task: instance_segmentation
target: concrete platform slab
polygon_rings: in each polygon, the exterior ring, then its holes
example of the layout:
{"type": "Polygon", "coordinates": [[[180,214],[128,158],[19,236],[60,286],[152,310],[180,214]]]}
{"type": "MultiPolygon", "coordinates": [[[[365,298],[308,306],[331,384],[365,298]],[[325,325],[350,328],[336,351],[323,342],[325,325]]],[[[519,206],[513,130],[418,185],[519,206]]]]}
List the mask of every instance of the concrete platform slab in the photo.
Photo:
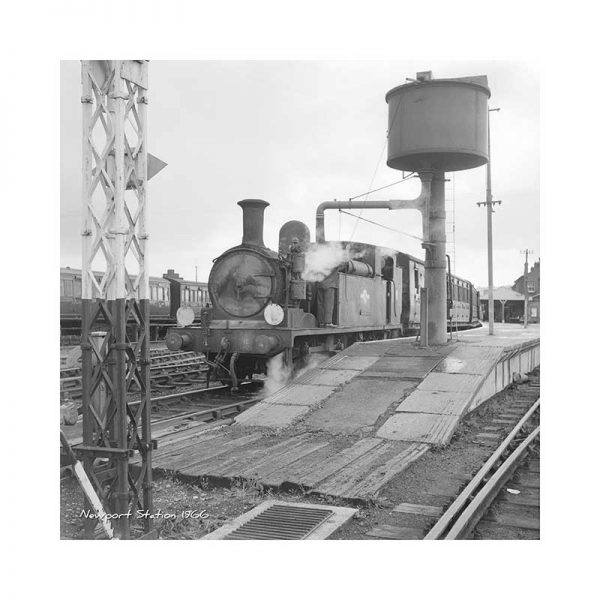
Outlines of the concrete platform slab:
{"type": "Polygon", "coordinates": [[[413,343],[402,342],[392,346],[386,351],[385,356],[421,357],[442,358],[453,351],[454,345],[441,346],[425,348],[421,348],[413,343]]]}
{"type": "Polygon", "coordinates": [[[524,329],[522,325],[496,323],[494,335],[490,336],[487,324],[480,328],[459,333],[458,338],[461,344],[466,344],[490,346],[508,347],[540,338],[540,328],[539,324],[530,324],[528,328],[524,329]]]}
{"type": "Polygon", "coordinates": [[[380,358],[377,356],[350,356],[344,353],[341,353],[324,362],[319,366],[324,369],[344,369],[357,370],[361,371],[369,367],[376,362],[380,358]]]}
{"type": "Polygon", "coordinates": [[[276,404],[263,402],[249,410],[236,417],[236,423],[241,425],[277,428],[281,428],[289,426],[310,411],[310,406],[276,404]]]}
{"type": "Polygon", "coordinates": [[[421,378],[411,376],[401,372],[385,371],[371,371],[367,370],[359,374],[358,377],[360,379],[366,378],[377,379],[400,380],[412,380],[419,384],[421,378]]]}
{"type": "Polygon", "coordinates": [[[467,360],[457,359],[452,356],[445,358],[435,369],[435,372],[449,373],[454,374],[472,374],[486,376],[498,361],[489,359],[471,359],[467,360]]]}
{"type": "Polygon", "coordinates": [[[396,413],[389,418],[377,432],[375,436],[385,439],[398,441],[417,442],[439,445],[444,445],[448,443],[460,420],[459,415],[445,415],[418,413],[396,413]]]}
{"type": "Polygon", "coordinates": [[[397,407],[396,412],[430,413],[435,414],[462,415],[471,401],[472,395],[467,392],[454,392],[426,391],[417,389],[397,407]]]}
{"type": "Polygon", "coordinates": [[[293,382],[296,384],[307,384],[316,385],[337,386],[346,383],[356,376],[361,374],[361,370],[337,369],[327,369],[319,368],[317,369],[313,369],[298,378],[293,382]]]}
{"type": "Polygon", "coordinates": [[[352,381],[330,397],[323,407],[311,414],[303,423],[308,429],[338,433],[356,433],[367,427],[372,426],[386,411],[392,403],[400,401],[407,392],[415,387],[415,382],[407,381],[395,381],[392,386],[388,381],[363,379],[359,378],[352,381]]]}
{"type": "Polygon", "coordinates": [[[372,342],[355,343],[344,351],[349,356],[384,356],[386,352],[390,349],[392,342],[388,341],[389,342],[382,342],[370,343],[372,342]]]}
{"type": "Polygon", "coordinates": [[[476,359],[487,360],[485,359],[496,360],[501,355],[504,350],[503,346],[490,345],[492,346],[484,345],[483,341],[479,344],[473,344],[465,341],[456,345],[450,356],[453,358],[461,360],[469,360],[476,359]]]}
{"type": "Polygon", "coordinates": [[[482,381],[482,377],[478,375],[466,374],[454,374],[431,372],[418,387],[419,390],[426,391],[437,391],[460,392],[474,393],[479,385],[482,381]]]}
{"type": "Polygon", "coordinates": [[[461,343],[454,349],[452,353],[445,358],[438,364],[434,370],[436,372],[487,375],[498,361],[504,352],[504,348],[499,346],[469,345],[471,344],[461,343]]]}
{"type": "Polygon", "coordinates": [[[261,403],[268,404],[294,405],[307,406],[313,406],[319,403],[329,396],[336,389],[336,385],[310,385],[302,385],[286,386],[266,399],[261,403]]]}
{"type": "Polygon", "coordinates": [[[375,363],[366,369],[365,373],[382,372],[395,372],[402,376],[411,377],[424,377],[439,363],[440,359],[436,357],[401,357],[403,358],[386,356],[378,359],[375,363]]]}

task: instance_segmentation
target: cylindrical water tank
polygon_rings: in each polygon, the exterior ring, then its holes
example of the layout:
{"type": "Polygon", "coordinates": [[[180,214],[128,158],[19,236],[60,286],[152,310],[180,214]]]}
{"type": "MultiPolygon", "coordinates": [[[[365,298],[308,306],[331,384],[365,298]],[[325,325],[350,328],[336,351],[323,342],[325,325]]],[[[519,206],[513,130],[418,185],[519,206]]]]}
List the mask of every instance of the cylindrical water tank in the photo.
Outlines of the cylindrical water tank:
{"type": "Polygon", "coordinates": [[[488,162],[488,101],[490,93],[485,76],[476,77],[455,79],[436,79],[406,84],[392,89],[385,95],[389,110],[388,157],[387,164],[392,168],[407,171],[419,171],[425,169],[435,169],[449,172],[475,168],[488,162]]]}

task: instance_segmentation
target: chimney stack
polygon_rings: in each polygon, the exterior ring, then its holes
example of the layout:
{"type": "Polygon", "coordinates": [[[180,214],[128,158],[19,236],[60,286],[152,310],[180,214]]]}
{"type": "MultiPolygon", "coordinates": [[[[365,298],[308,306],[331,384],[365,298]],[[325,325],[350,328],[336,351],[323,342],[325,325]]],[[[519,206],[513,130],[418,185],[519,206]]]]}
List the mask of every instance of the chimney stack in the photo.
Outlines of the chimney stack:
{"type": "Polygon", "coordinates": [[[264,216],[264,212],[269,203],[263,200],[257,199],[247,199],[237,202],[243,211],[243,234],[242,245],[253,245],[265,248],[263,238],[264,216]]]}

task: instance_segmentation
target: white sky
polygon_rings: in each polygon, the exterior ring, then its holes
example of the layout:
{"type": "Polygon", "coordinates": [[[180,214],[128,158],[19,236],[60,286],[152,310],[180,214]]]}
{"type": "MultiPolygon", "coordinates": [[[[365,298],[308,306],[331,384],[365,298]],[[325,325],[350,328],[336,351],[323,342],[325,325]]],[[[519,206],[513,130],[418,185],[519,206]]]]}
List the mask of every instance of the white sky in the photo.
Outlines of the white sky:
{"type": "MultiPolygon", "coordinates": [[[[384,147],[387,124],[386,92],[421,70],[430,70],[439,78],[486,74],[492,93],[490,107],[501,107],[501,112],[492,114],[493,191],[495,200],[503,200],[494,217],[495,284],[511,284],[523,270],[522,248],[534,249],[534,258],[539,257],[539,84],[537,71],[526,63],[499,61],[150,61],[149,151],[169,163],[149,184],[150,273],[159,276],[170,267],[192,280],[198,265],[198,278],[206,281],[213,257],[241,241],[241,210],[236,203],[243,198],[261,198],[271,203],[266,212],[264,240],[268,247],[276,248],[279,227],[290,218],[305,221],[314,235],[314,212],[319,202],[335,199],[342,200],[398,180],[402,173],[387,167],[384,147]]],[[[61,266],[81,267],[80,219],[81,155],[80,62],[63,60],[60,71],[61,149],[60,157],[61,227],[61,266]]],[[[487,246],[485,209],[475,204],[485,200],[485,167],[448,175],[446,200],[456,199],[456,272],[479,285],[487,285],[487,246]]],[[[360,221],[352,239],[397,248],[422,257],[419,241],[360,221]]],[[[413,211],[370,211],[362,216],[415,235],[421,235],[420,215],[413,211]]],[[[349,239],[357,220],[332,211],[326,214],[326,233],[329,239],[349,239]]],[[[418,194],[420,185],[417,179],[373,194],[368,199],[411,198],[418,194]]]]}

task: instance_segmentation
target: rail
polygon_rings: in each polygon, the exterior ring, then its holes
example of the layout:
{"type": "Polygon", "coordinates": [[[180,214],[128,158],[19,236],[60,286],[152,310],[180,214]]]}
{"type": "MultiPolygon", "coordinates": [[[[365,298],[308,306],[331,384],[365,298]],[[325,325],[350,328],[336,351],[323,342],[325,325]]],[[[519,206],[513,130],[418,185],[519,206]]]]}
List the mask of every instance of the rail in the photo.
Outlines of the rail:
{"type": "Polygon", "coordinates": [[[514,450],[510,451],[510,446],[524,427],[539,409],[540,403],[539,398],[504,440],[492,455],[428,533],[424,539],[436,540],[443,539],[450,540],[467,538],[496,497],[502,487],[510,478],[521,462],[533,443],[540,436],[540,426],[536,427],[514,450]],[[507,457],[503,457],[507,451],[511,452],[507,457]]]}

